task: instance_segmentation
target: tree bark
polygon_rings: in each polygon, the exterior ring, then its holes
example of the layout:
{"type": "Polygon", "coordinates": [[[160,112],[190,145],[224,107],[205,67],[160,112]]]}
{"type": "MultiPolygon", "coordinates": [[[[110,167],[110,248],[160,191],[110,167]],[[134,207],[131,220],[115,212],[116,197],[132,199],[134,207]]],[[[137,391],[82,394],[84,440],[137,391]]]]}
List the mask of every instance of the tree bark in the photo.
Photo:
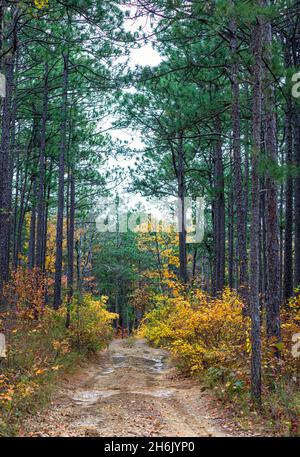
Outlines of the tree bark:
{"type": "Polygon", "coordinates": [[[36,235],[36,207],[37,187],[36,178],[37,177],[33,176],[33,182],[32,189],[33,187],[32,198],[32,206],[31,211],[30,230],[29,243],[28,252],[28,267],[29,269],[33,269],[35,264],[35,257],[36,235]]]}
{"type": "Polygon", "coordinates": [[[224,185],[224,175],[222,151],[221,128],[221,119],[217,115],[215,127],[217,137],[217,141],[215,146],[214,169],[214,210],[213,215],[214,237],[214,258],[215,266],[214,291],[215,293],[222,292],[224,287],[225,273],[225,208],[224,185]]]}
{"type": "Polygon", "coordinates": [[[42,116],[42,121],[40,139],[39,167],[39,182],[38,191],[37,214],[37,232],[36,255],[36,266],[41,270],[43,270],[43,251],[45,231],[45,170],[46,133],[47,120],[48,114],[48,63],[45,64],[44,79],[43,109],[42,116]]]}
{"type": "MultiPolygon", "coordinates": [[[[295,253],[294,262],[294,287],[296,288],[300,286],[300,173],[299,170],[294,180],[294,233],[295,231],[294,240],[295,253]]],[[[295,103],[293,113],[293,124],[294,146],[294,161],[295,167],[300,168],[300,114],[299,105],[295,103]]],[[[300,63],[300,46],[299,42],[300,32],[300,25],[299,20],[297,20],[293,32],[292,44],[293,66],[299,67],[300,63]]]]}
{"type": "MultiPolygon", "coordinates": [[[[293,294],[293,179],[291,175],[291,170],[288,170],[288,175],[286,179],[285,190],[285,221],[284,244],[284,290],[283,297],[286,302],[293,294]]],[[[291,168],[293,161],[293,145],[292,122],[292,110],[291,101],[289,99],[285,118],[286,132],[286,164],[289,169],[291,168]]]]}
{"type": "Polygon", "coordinates": [[[234,215],[233,194],[232,190],[229,194],[228,209],[228,263],[228,282],[230,289],[234,289],[234,228],[235,230],[234,221],[234,215]]]}
{"type": "Polygon", "coordinates": [[[68,328],[70,324],[70,307],[72,302],[74,290],[74,244],[75,222],[75,178],[74,173],[73,166],[69,166],[69,184],[70,188],[69,209],[68,237],[68,303],[67,310],[66,327],[68,328]]]}
{"type": "Polygon", "coordinates": [[[179,261],[180,259],[179,276],[183,283],[187,283],[188,279],[187,266],[187,255],[186,234],[185,211],[185,200],[186,195],[185,182],[185,174],[184,151],[183,142],[182,137],[179,141],[178,150],[178,164],[177,168],[178,190],[178,205],[179,239],[179,261]]]}
{"type": "Polygon", "coordinates": [[[59,159],[59,172],[58,195],[58,208],[57,213],[56,236],[56,250],[55,273],[54,296],[54,309],[58,309],[60,307],[62,299],[62,271],[63,249],[63,230],[64,208],[64,181],[65,163],[66,141],[67,118],[68,86],[68,58],[65,54],[63,57],[64,66],[63,75],[63,104],[62,109],[61,132],[61,139],[59,159]]]}
{"type": "Polygon", "coordinates": [[[244,196],[245,196],[243,185],[242,165],[241,156],[241,145],[240,106],[240,91],[238,77],[240,66],[238,62],[236,24],[232,20],[230,26],[232,34],[231,43],[230,42],[233,61],[231,65],[232,106],[232,118],[233,140],[233,165],[234,187],[234,193],[236,206],[237,222],[237,231],[238,273],[239,281],[238,288],[242,297],[247,301],[248,291],[248,270],[246,226],[246,209],[244,196]]]}
{"type": "MultiPolygon", "coordinates": [[[[297,288],[300,284],[300,172],[294,182],[294,199],[295,229],[295,237],[294,241],[295,249],[294,272],[294,286],[297,288]]],[[[294,118],[295,144],[294,160],[297,167],[300,167],[300,127],[299,129],[300,121],[300,115],[299,108],[296,108],[294,118]]]]}
{"type": "MultiPolygon", "coordinates": [[[[284,242],[284,262],[283,275],[284,273],[283,282],[283,298],[286,302],[293,294],[293,222],[294,224],[293,215],[293,179],[291,175],[291,169],[293,162],[293,124],[292,120],[293,116],[293,105],[291,95],[288,94],[285,117],[285,136],[286,140],[285,145],[285,162],[288,169],[288,173],[285,185],[285,219],[284,242]]],[[[285,47],[285,64],[286,70],[292,66],[291,45],[290,41],[286,38],[285,47]]]]}
{"type": "MultiPolygon", "coordinates": [[[[266,189],[266,244],[267,274],[266,309],[266,322],[267,338],[275,338],[278,342],[280,339],[280,281],[279,248],[278,200],[278,187],[275,179],[272,174],[272,169],[278,165],[277,148],[277,134],[275,97],[272,80],[269,76],[269,69],[265,68],[264,106],[265,114],[265,147],[267,160],[269,165],[266,171],[265,185],[266,189]]],[[[265,41],[266,45],[265,60],[271,66],[272,54],[272,26],[268,21],[265,25],[265,41]]],[[[266,4],[270,3],[267,0],[266,4]]]]}
{"type": "MultiPolygon", "coordinates": [[[[261,402],[261,339],[260,316],[259,283],[259,204],[260,194],[259,175],[258,171],[259,165],[259,157],[261,146],[261,127],[262,95],[262,57],[263,35],[263,23],[262,18],[258,16],[252,31],[252,48],[254,64],[252,69],[253,79],[252,83],[253,87],[253,145],[251,161],[252,165],[251,177],[252,187],[251,216],[250,249],[250,301],[251,323],[251,343],[252,347],[251,354],[251,392],[253,401],[260,406],[261,402]]],[[[256,6],[262,6],[262,0],[258,0],[256,6]]]]}
{"type": "Polygon", "coordinates": [[[13,81],[14,59],[12,56],[6,56],[4,63],[4,71],[6,78],[6,96],[3,102],[2,133],[1,140],[0,163],[0,228],[1,226],[0,235],[0,296],[2,292],[3,284],[9,279],[9,242],[11,222],[11,182],[10,182],[12,174],[10,168],[12,163],[11,158],[11,117],[13,81]]]}

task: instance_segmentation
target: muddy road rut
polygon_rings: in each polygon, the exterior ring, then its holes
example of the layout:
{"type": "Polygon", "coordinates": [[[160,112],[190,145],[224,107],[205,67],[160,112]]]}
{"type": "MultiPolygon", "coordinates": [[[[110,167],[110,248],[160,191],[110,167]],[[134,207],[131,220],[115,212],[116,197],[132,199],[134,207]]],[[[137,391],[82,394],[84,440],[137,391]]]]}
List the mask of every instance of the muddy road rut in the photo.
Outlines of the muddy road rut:
{"type": "Polygon", "coordinates": [[[55,395],[47,409],[30,418],[26,423],[21,433],[26,436],[99,436],[110,437],[133,436],[160,437],[165,436],[176,437],[235,436],[211,404],[197,381],[184,378],[179,374],[176,368],[171,366],[166,352],[160,349],[150,348],[144,340],[136,340],[131,347],[126,340],[114,340],[108,349],[100,353],[96,359],[63,384],[55,395]]]}

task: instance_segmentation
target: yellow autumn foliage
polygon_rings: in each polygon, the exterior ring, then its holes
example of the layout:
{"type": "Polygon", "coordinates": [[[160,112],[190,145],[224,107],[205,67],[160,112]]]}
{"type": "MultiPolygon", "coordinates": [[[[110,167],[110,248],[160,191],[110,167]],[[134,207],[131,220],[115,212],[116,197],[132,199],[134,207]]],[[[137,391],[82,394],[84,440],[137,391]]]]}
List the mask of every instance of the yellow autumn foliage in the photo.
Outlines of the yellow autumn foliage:
{"type": "Polygon", "coordinates": [[[32,296],[26,289],[20,294],[19,290],[23,284],[27,274],[22,275],[20,270],[13,279],[18,279],[18,288],[15,283],[11,295],[19,300],[12,309],[0,315],[0,332],[6,333],[7,341],[7,359],[2,361],[0,377],[0,436],[11,431],[7,432],[13,414],[17,417],[19,413],[25,410],[31,410],[37,399],[45,394],[45,390],[62,370],[71,369],[82,358],[90,354],[107,347],[113,334],[112,322],[117,316],[107,311],[106,306],[107,297],[94,297],[90,295],[84,295],[73,300],[70,311],[71,325],[66,330],[66,305],[62,305],[58,312],[47,306],[39,307],[39,303],[28,303],[32,296]],[[43,312],[34,312],[41,309],[43,312]]]}
{"type": "Polygon", "coordinates": [[[69,339],[71,344],[79,349],[83,348],[88,352],[95,352],[104,348],[107,347],[113,335],[113,331],[112,324],[113,320],[117,318],[117,314],[107,311],[106,307],[107,297],[103,296],[98,299],[89,294],[87,294],[80,298],[75,298],[71,306],[71,324],[69,330],[69,339]]]}
{"type": "Polygon", "coordinates": [[[49,0],[34,0],[34,5],[39,9],[41,9],[48,6],[49,2],[49,0]]]}
{"type": "MultiPolygon", "coordinates": [[[[189,290],[179,282],[171,282],[172,286],[169,290],[169,295],[157,294],[151,297],[153,309],[146,314],[142,328],[142,333],[152,344],[168,348],[185,369],[192,373],[216,369],[230,373],[235,373],[237,379],[242,380],[244,386],[249,385],[250,360],[251,346],[250,329],[251,325],[249,317],[245,317],[243,302],[237,294],[229,289],[225,289],[222,295],[216,298],[211,297],[200,289],[189,290]]],[[[298,358],[293,353],[293,345],[295,346],[295,335],[300,334],[300,295],[296,295],[283,310],[281,315],[282,329],[281,341],[272,341],[262,337],[262,360],[263,374],[272,384],[272,379],[283,377],[298,379],[300,368],[300,348],[298,358]],[[274,357],[274,347],[280,351],[280,358],[274,357]]],[[[263,327],[261,335],[265,335],[265,315],[263,311],[262,316],[263,327]]]]}
{"type": "Polygon", "coordinates": [[[170,349],[173,354],[183,361],[186,368],[193,372],[198,372],[205,368],[220,364],[228,366],[235,362],[237,352],[247,358],[246,336],[249,329],[249,320],[243,317],[243,304],[237,295],[227,288],[221,297],[213,299],[199,289],[184,293],[180,289],[173,288],[173,297],[165,297],[157,296],[158,306],[147,314],[144,321],[143,330],[145,337],[156,345],[161,345],[170,349]]]}

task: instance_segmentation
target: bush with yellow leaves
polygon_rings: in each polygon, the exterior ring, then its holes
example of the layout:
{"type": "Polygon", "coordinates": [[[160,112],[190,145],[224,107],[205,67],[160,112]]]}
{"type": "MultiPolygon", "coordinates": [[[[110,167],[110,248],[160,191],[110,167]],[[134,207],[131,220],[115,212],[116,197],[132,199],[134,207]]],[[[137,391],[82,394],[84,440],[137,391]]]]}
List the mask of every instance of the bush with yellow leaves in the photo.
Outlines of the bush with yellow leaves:
{"type": "MultiPolygon", "coordinates": [[[[173,282],[171,296],[157,294],[150,299],[155,303],[155,308],[145,316],[142,331],[146,338],[152,343],[166,347],[176,356],[183,361],[186,367],[193,372],[197,372],[207,368],[219,366],[237,369],[244,367],[244,372],[248,374],[249,356],[251,351],[250,332],[250,319],[243,314],[244,305],[238,295],[229,289],[225,289],[222,295],[216,298],[211,297],[199,289],[187,290],[181,285],[173,282]]],[[[262,339],[262,358],[264,374],[274,376],[286,374],[294,376],[298,376],[300,369],[300,357],[295,356],[293,350],[296,346],[298,337],[300,337],[300,295],[298,294],[282,309],[281,318],[281,342],[262,339]],[[280,353],[280,358],[273,357],[275,347],[280,353]]],[[[263,327],[262,336],[266,333],[263,327]]],[[[266,322],[262,313],[262,321],[266,322]]],[[[297,355],[300,353],[299,347],[297,355]]]]}
{"type": "Polygon", "coordinates": [[[227,288],[219,298],[211,298],[201,290],[196,290],[183,293],[175,290],[172,297],[157,296],[157,307],[146,315],[143,328],[144,335],[150,341],[157,345],[161,345],[168,348],[172,353],[182,361],[187,369],[194,373],[208,367],[220,365],[225,366],[237,365],[237,352],[242,360],[247,358],[248,351],[246,334],[249,330],[249,320],[243,317],[243,304],[236,294],[227,288]]]}
{"type": "Polygon", "coordinates": [[[85,352],[95,352],[102,349],[107,346],[113,335],[113,331],[112,324],[113,320],[117,318],[117,314],[106,311],[106,303],[109,297],[103,296],[99,299],[97,299],[88,293],[82,297],[74,299],[70,309],[70,319],[71,323],[68,332],[68,337],[72,347],[85,352]]]}
{"type": "MultiPolygon", "coordinates": [[[[30,411],[43,400],[47,400],[49,393],[55,384],[55,380],[60,372],[72,369],[84,358],[90,353],[100,350],[108,345],[113,334],[112,323],[116,316],[106,310],[106,297],[97,298],[87,295],[75,298],[72,303],[70,311],[71,324],[67,330],[66,325],[66,317],[67,309],[65,305],[55,312],[51,307],[44,306],[40,307],[40,300],[33,304],[29,303],[30,294],[25,288],[22,294],[18,293],[19,288],[14,284],[12,296],[20,300],[7,312],[0,314],[0,332],[5,333],[7,340],[7,357],[1,361],[0,386],[0,436],[11,436],[14,432],[13,428],[18,418],[25,411],[30,411]]],[[[23,284],[21,273],[19,272],[17,285],[23,284]]]]}
{"type": "MultiPolygon", "coordinates": [[[[151,303],[155,307],[146,314],[141,331],[142,335],[155,345],[167,348],[177,360],[180,367],[190,374],[201,374],[202,380],[207,387],[213,387],[217,395],[225,401],[229,399],[238,404],[237,411],[241,411],[248,416],[252,414],[249,401],[250,381],[250,355],[251,351],[250,330],[250,320],[243,311],[243,303],[236,293],[226,288],[220,297],[214,298],[198,289],[189,289],[173,281],[169,286],[167,294],[156,294],[151,296],[151,303]]],[[[300,294],[296,294],[282,310],[281,317],[281,342],[266,338],[265,321],[265,313],[262,309],[262,363],[264,411],[265,416],[261,418],[266,428],[266,416],[271,431],[283,436],[300,435],[300,397],[299,393],[300,381],[300,294]],[[275,349],[280,352],[280,357],[276,357],[275,349]]],[[[255,416],[255,420],[260,418],[255,416]]]]}

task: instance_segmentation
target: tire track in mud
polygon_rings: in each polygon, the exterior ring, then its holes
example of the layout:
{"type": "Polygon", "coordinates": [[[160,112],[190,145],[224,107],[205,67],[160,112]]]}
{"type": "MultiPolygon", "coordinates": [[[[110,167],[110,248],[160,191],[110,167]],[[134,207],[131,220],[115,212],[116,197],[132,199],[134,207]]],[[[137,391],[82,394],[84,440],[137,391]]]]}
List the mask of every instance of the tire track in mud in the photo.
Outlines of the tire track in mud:
{"type": "Polygon", "coordinates": [[[183,378],[170,362],[166,351],[149,347],[144,340],[138,340],[130,347],[126,340],[114,340],[108,349],[100,353],[96,360],[80,371],[61,386],[48,408],[27,420],[22,434],[26,436],[100,436],[109,437],[134,436],[159,437],[163,436],[174,437],[234,436],[234,433],[229,431],[223,420],[211,413],[207,403],[207,398],[200,385],[194,380],[183,378]]]}

